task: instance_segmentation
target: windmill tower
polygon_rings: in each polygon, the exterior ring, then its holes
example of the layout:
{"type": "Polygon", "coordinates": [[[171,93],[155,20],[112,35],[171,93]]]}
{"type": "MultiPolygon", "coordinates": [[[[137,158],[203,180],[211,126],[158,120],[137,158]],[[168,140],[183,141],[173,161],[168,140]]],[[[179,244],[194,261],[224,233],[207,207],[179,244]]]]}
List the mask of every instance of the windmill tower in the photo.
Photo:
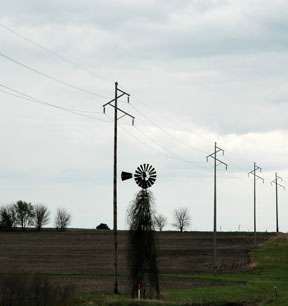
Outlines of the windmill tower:
{"type": "Polygon", "coordinates": [[[154,221],[153,196],[151,192],[146,190],[155,183],[157,177],[155,168],[148,164],[144,164],[137,167],[134,174],[126,172],[122,172],[121,177],[123,181],[134,177],[136,183],[141,189],[137,194],[128,211],[129,228],[128,239],[128,265],[130,284],[130,289],[132,297],[140,297],[139,293],[140,285],[142,289],[142,296],[151,298],[155,292],[158,298],[160,291],[159,287],[157,261],[157,254],[154,236],[154,221]]]}

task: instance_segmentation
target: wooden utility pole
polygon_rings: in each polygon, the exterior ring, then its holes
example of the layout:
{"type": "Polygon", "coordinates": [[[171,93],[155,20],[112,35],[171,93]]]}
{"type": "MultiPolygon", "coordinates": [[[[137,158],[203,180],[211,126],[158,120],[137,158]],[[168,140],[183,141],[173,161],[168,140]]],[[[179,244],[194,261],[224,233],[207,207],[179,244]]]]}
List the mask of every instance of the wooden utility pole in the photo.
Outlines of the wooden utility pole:
{"type": "Polygon", "coordinates": [[[256,172],[258,169],[261,173],[262,171],[262,169],[256,165],[255,161],[254,164],[254,170],[248,173],[248,178],[250,174],[254,176],[254,244],[255,246],[257,241],[256,234],[256,180],[257,178],[261,179],[264,184],[264,179],[256,174],[256,172]]]}
{"type": "Polygon", "coordinates": [[[224,150],[218,147],[216,142],[215,141],[214,153],[211,154],[207,156],[206,157],[207,162],[209,157],[214,159],[214,208],[213,237],[213,271],[216,275],[217,271],[217,236],[216,238],[217,232],[217,186],[216,181],[217,177],[216,173],[218,165],[223,164],[226,166],[226,171],[227,169],[227,164],[218,159],[217,158],[217,153],[222,152],[223,156],[224,154],[224,150]],[[217,162],[219,163],[217,166],[217,162]]]}
{"type": "Polygon", "coordinates": [[[277,234],[279,231],[278,214],[278,186],[282,187],[285,191],[285,187],[282,185],[278,183],[279,178],[282,182],[284,180],[279,176],[277,175],[277,171],[275,174],[275,180],[271,182],[271,185],[275,184],[276,198],[276,230],[277,234]]]}
{"type": "Polygon", "coordinates": [[[114,108],[114,142],[113,175],[113,228],[114,250],[114,288],[113,292],[117,294],[119,293],[118,288],[118,249],[117,228],[117,124],[119,119],[127,115],[132,118],[132,124],[134,124],[135,117],[122,110],[117,107],[118,99],[125,95],[128,97],[128,104],[130,95],[122,90],[118,89],[118,84],[119,83],[115,82],[115,98],[103,105],[103,110],[105,114],[105,107],[108,105],[114,108]],[[118,111],[119,111],[123,114],[118,118],[118,111]],[[114,105],[112,104],[114,101],[114,105]]]}
{"type": "Polygon", "coordinates": [[[113,175],[113,223],[114,245],[114,293],[118,293],[118,250],[117,229],[117,112],[118,108],[117,104],[118,100],[118,84],[119,83],[115,82],[115,94],[114,121],[114,154],[113,175]]]}

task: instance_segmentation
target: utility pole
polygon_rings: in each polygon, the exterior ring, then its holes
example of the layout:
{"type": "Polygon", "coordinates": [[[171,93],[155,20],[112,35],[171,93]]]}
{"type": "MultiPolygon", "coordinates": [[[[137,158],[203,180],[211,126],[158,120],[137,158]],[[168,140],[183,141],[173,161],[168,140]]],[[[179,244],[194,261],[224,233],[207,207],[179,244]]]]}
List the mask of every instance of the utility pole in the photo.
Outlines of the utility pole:
{"type": "Polygon", "coordinates": [[[120,109],[117,104],[120,97],[127,95],[127,102],[129,103],[130,94],[123,91],[118,88],[118,84],[119,83],[115,82],[115,95],[114,99],[110,100],[110,101],[103,105],[103,111],[105,114],[105,107],[108,105],[114,108],[114,149],[113,172],[113,226],[114,248],[114,293],[118,294],[118,251],[117,228],[117,123],[119,119],[125,116],[128,116],[132,118],[132,125],[134,125],[134,121],[135,117],[120,109]],[[118,118],[118,111],[120,111],[122,115],[118,118]],[[112,104],[114,101],[114,105],[112,104]]]}
{"type": "Polygon", "coordinates": [[[254,245],[256,245],[256,180],[257,178],[262,180],[263,184],[264,183],[264,179],[256,174],[256,172],[258,169],[261,173],[262,171],[262,169],[256,165],[255,161],[254,164],[254,170],[248,173],[248,178],[250,174],[254,176],[254,245]]]}
{"type": "Polygon", "coordinates": [[[271,182],[271,185],[275,184],[276,196],[276,230],[277,234],[279,231],[278,214],[278,186],[282,187],[285,191],[285,187],[277,182],[279,178],[282,182],[284,180],[279,176],[277,175],[277,171],[275,174],[275,180],[271,182]]]}
{"type": "Polygon", "coordinates": [[[217,158],[217,153],[222,152],[222,155],[224,155],[224,150],[217,146],[217,144],[215,141],[214,153],[211,154],[207,156],[206,157],[207,162],[208,162],[209,157],[214,159],[214,224],[213,243],[213,271],[216,275],[217,271],[217,251],[216,253],[217,241],[216,237],[217,231],[217,188],[216,181],[217,177],[216,173],[217,167],[218,166],[222,164],[226,166],[226,171],[228,166],[228,165],[217,158]]]}

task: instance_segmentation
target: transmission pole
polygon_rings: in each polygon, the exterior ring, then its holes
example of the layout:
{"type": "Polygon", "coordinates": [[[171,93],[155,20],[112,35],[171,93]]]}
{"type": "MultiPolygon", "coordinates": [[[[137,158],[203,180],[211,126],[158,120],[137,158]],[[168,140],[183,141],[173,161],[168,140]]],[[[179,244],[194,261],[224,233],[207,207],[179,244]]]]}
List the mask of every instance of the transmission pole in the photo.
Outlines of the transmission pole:
{"type": "Polygon", "coordinates": [[[282,187],[285,191],[285,187],[277,182],[279,178],[282,182],[284,180],[279,176],[277,175],[277,171],[275,174],[275,180],[271,182],[271,185],[275,184],[276,196],[276,230],[277,234],[279,231],[278,214],[278,186],[282,187]]]}
{"type": "Polygon", "coordinates": [[[264,179],[256,174],[256,171],[258,171],[262,172],[262,169],[256,165],[255,161],[254,164],[254,170],[248,173],[248,178],[250,174],[254,176],[254,245],[256,245],[256,180],[257,178],[262,180],[263,184],[264,183],[264,179]]]}
{"type": "Polygon", "coordinates": [[[217,144],[215,141],[214,153],[211,154],[207,156],[206,157],[207,163],[209,158],[209,157],[214,159],[214,224],[213,243],[213,271],[216,275],[217,271],[217,252],[216,254],[217,241],[216,237],[217,231],[217,188],[216,181],[217,177],[216,173],[217,167],[218,166],[222,164],[226,166],[226,171],[227,169],[228,165],[217,158],[217,153],[222,152],[222,155],[224,155],[224,150],[217,146],[217,144]]]}
{"type": "Polygon", "coordinates": [[[125,116],[128,116],[132,118],[132,125],[134,125],[134,119],[136,118],[119,108],[117,104],[119,99],[123,96],[127,96],[127,102],[129,103],[130,94],[123,91],[118,88],[118,84],[119,83],[115,82],[115,98],[103,105],[103,111],[105,114],[105,107],[109,105],[114,108],[114,149],[113,172],[113,226],[114,248],[114,293],[118,294],[118,251],[117,228],[117,124],[119,119],[125,116]],[[118,116],[118,111],[122,112],[119,118],[118,116]],[[114,105],[112,104],[114,101],[114,105]]]}

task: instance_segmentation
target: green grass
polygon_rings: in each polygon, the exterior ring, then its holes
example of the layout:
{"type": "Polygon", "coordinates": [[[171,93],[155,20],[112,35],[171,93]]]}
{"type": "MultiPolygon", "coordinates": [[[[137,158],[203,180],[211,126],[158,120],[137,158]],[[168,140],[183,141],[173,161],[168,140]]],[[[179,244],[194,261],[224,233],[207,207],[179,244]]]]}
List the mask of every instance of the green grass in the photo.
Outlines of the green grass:
{"type": "Polygon", "coordinates": [[[74,299],[72,305],[102,305],[100,306],[117,305],[121,306],[128,305],[171,305],[175,306],[186,305],[229,305],[245,305],[279,305],[288,306],[288,234],[278,234],[275,238],[252,250],[250,254],[253,261],[256,264],[254,268],[248,271],[234,274],[220,274],[216,275],[210,274],[170,274],[160,275],[160,277],[175,278],[187,278],[230,283],[228,286],[213,286],[201,288],[183,289],[178,289],[161,292],[161,301],[141,301],[141,303],[131,299],[126,295],[98,295],[74,299]],[[277,286],[278,298],[275,297],[274,286],[277,286]]]}
{"type": "MultiPolygon", "coordinates": [[[[179,304],[200,304],[217,303],[220,305],[227,303],[259,303],[259,305],[288,305],[288,235],[278,234],[277,238],[262,245],[256,248],[251,251],[251,256],[257,267],[250,271],[234,274],[225,274],[213,275],[201,274],[186,276],[185,277],[197,278],[227,282],[242,283],[241,285],[218,287],[199,288],[186,290],[173,290],[169,291],[166,297],[169,300],[179,304]],[[276,300],[274,288],[277,285],[278,297],[276,300]]],[[[169,277],[179,277],[177,275],[169,277]]]]}

